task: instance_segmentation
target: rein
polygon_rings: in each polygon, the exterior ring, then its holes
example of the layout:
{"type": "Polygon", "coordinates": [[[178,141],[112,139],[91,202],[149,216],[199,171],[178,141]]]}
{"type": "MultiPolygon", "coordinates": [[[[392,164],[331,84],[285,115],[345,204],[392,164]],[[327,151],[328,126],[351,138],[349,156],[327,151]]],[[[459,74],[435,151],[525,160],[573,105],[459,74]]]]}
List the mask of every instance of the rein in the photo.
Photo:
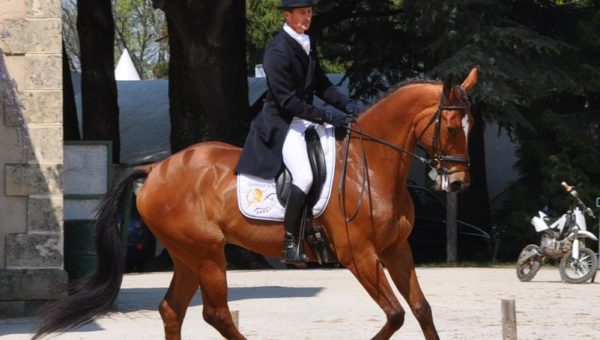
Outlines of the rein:
{"type": "MultiPolygon", "coordinates": [[[[357,129],[351,127],[352,123],[349,123],[346,129],[348,133],[345,139],[345,143],[343,160],[338,191],[338,201],[340,211],[344,217],[346,224],[355,219],[362,205],[365,188],[365,183],[370,196],[370,186],[364,141],[365,136],[368,140],[373,141],[399,152],[405,153],[436,171],[440,175],[446,175],[467,170],[464,169],[452,171],[442,166],[442,162],[466,163],[467,167],[471,164],[468,156],[458,156],[446,155],[436,152],[436,146],[441,150],[440,132],[441,128],[441,115],[444,110],[452,110],[465,111],[470,108],[471,104],[462,88],[457,86],[455,87],[461,95],[463,105],[448,105],[444,104],[445,99],[444,90],[441,94],[440,103],[436,112],[423,131],[417,139],[420,143],[425,132],[435,123],[434,134],[432,145],[435,155],[431,158],[425,158],[399,145],[394,144],[381,138],[362,131],[359,125],[356,122],[357,129]],[[361,156],[363,168],[363,177],[359,199],[352,214],[349,217],[346,212],[345,203],[345,189],[347,166],[351,137],[351,133],[358,135],[362,151],[361,156]]],[[[371,200],[369,200],[369,205],[372,210],[371,200]]],[[[418,146],[422,149],[425,149],[419,144],[418,146]]]]}

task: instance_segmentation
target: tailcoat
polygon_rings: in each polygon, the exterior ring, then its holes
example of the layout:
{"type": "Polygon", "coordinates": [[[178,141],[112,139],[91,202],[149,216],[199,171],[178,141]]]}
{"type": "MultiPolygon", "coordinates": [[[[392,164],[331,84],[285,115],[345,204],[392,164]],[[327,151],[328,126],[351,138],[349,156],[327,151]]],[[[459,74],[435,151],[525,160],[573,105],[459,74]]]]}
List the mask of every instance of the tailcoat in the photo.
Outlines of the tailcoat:
{"type": "Polygon", "coordinates": [[[273,39],[265,51],[263,59],[263,67],[265,71],[268,89],[267,95],[262,110],[251,122],[250,130],[245,142],[241,156],[234,172],[265,178],[273,178],[279,173],[283,164],[282,148],[290,124],[293,118],[297,117],[321,124],[325,122],[325,109],[312,105],[314,94],[338,109],[343,110],[350,99],[339,91],[333,86],[324,73],[313,50],[308,55],[299,43],[282,29],[273,39]]]}

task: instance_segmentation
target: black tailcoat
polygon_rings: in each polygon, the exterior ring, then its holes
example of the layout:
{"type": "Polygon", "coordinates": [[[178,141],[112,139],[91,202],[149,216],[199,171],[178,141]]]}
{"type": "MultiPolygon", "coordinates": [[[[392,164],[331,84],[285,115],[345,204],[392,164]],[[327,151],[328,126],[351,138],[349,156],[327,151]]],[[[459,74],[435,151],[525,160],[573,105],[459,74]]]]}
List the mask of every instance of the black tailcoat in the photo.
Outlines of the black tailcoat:
{"type": "Polygon", "coordinates": [[[323,72],[316,55],[312,50],[308,56],[299,43],[282,29],[273,39],[265,51],[263,59],[263,65],[266,75],[268,90],[267,96],[262,110],[253,120],[240,158],[235,170],[236,173],[242,173],[264,178],[274,178],[281,169],[283,161],[282,148],[288,129],[293,117],[297,117],[318,123],[324,123],[324,109],[312,105],[314,94],[340,110],[344,110],[345,105],[350,99],[337,90],[331,83],[323,72]]]}

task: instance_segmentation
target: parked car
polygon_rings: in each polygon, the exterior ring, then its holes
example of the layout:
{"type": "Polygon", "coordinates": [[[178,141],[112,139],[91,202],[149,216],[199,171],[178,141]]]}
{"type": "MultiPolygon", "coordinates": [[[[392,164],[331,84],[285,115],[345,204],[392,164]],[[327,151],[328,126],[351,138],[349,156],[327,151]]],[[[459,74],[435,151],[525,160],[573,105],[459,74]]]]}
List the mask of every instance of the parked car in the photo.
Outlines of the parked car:
{"type": "MultiPolygon", "coordinates": [[[[413,231],[409,237],[409,243],[412,249],[415,262],[417,263],[446,261],[446,207],[435,194],[427,188],[408,183],[408,189],[412,197],[415,209],[415,219],[413,231]]],[[[486,231],[478,227],[457,219],[458,234],[457,239],[457,253],[459,261],[483,261],[488,260],[491,249],[491,237],[486,231]]]]}
{"type": "Polygon", "coordinates": [[[156,243],[156,239],[155,237],[141,219],[139,214],[134,204],[131,209],[130,218],[127,233],[126,271],[144,271],[145,264],[155,257],[156,243]]]}

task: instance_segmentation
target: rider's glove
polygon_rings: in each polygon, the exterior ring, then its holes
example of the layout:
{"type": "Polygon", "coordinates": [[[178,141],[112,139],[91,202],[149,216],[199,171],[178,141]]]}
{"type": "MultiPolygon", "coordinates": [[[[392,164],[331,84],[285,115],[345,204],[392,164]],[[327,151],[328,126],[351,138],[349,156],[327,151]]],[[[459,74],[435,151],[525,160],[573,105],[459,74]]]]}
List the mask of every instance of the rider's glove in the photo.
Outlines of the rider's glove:
{"type": "Polygon", "coordinates": [[[364,108],[363,103],[357,100],[351,100],[346,103],[345,107],[345,111],[349,114],[357,118],[364,110],[364,108]]]}
{"type": "Polygon", "coordinates": [[[325,110],[324,113],[325,122],[326,122],[338,128],[342,127],[346,127],[349,123],[351,123],[355,121],[355,119],[352,115],[348,115],[337,111],[325,110]]]}

